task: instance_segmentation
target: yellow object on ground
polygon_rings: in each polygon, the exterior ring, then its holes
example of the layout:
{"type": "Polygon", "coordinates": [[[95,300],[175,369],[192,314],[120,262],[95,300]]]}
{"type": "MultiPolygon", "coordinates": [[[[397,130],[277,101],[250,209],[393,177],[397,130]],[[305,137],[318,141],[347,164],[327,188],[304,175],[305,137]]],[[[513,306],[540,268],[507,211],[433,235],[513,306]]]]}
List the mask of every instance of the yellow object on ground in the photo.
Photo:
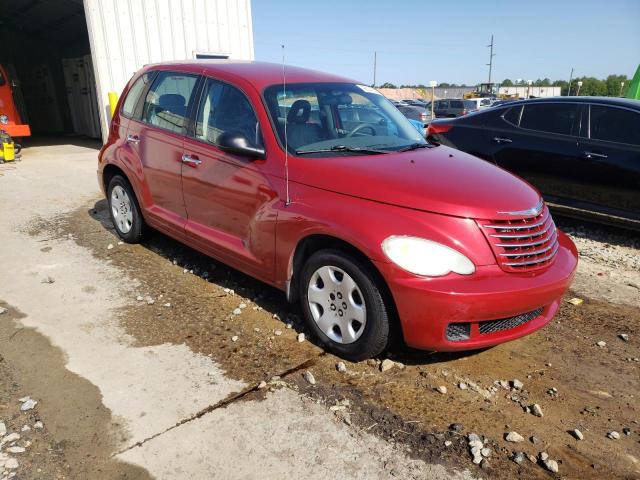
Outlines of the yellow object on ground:
{"type": "Polygon", "coordinates": [[[13,161],[15,158],[14,143],[12,142],[3,142],[2,145],[2,149],[0,149],[0,159],[4,161],[13,161]]]}
{"type": "Polygon", "coordinates": [[[118,94],[115,92],[111,91],[109,92],[108,93],[108,97],[110,109],[111,116],[113,117],[113,116],[115,112],[118,100],[118,94]]]}

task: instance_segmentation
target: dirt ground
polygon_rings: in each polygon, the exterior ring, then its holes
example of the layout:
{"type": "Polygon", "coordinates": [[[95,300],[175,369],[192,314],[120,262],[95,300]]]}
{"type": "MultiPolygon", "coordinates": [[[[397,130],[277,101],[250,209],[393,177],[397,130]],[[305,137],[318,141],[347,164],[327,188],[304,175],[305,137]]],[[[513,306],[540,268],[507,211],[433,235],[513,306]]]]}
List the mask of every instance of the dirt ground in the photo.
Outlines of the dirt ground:
{"type": "MultiPolygon", "coordinates": [[[[339,359],[298,338],[304,331],[297,309],[286,302],[283,294],[177,243],[162,234],[154,233],[141,245],[121,244],[113,232],[104,200],[94,193],[75,207],[53,215],[37,215],[19,227],[25,235],[43,244],[42,255],[56,259],[56,245],[69,241],[89,252],[96,263],[121,272],[132,281],[124,289],[127,299],[114,310],[114,319],[136,349],[180,345],[218,365],[226,377],[243,385],[159,433],[140,436],[123,434],[120,421],[101,402],[102,392],[85,379],[64,370],[64,355],[36,334],[4,320],[22,315],[11,306],[0,323],[0,339],[14,338],[1,343],[0,420],[12,419],[12,430],[43,417],[46,424],[42,433],[30,432],[28,438],[38,448],[29,452],[32,467],[19,478],[88,478],[99,470],[104,478],[144,478],[148,475],[131,455],[167,431],[183,426],[195,418],[229,414],[249,401],[267,404],[289,391],[318,407],[354,435],[371,435],[405,453],[408,463],[443,465],[447,472],[446,479],[466,470],[474,477],[503,479],[512,478],[640,478],[640,420],[638,398],[640,391],[640,272],[635,269],[638,252],[633,233],[617,231],[603,240],[601,227],[577,227],[573,221],[557,221],[575,236],[582,255],[579,273],[554,322],[529,337],[483,351],[452,355],[414,351],[398,345],[388,356],[395,362],[391,369],[381,373],[380,359],[355,364],[347,362],[345,374],[335,369],[339,359]],[[90,414],[92,427],[75,433],[52,432],[48,425],[69,423],[69,416],[90,414]],[[473,465],[467,439],[469,433],[479,434],[491,451],[481,466],[473,465]],[[25,418],[20,416],[18,398],[27,394],[45,399],[25,418]],[[538,458],[542,451],[558,463],[558,474],[550,473],[538,458]],[[62,377],[52,385],[45,366],[58,363],[62,377]],[[25,373],[25,357],[43,351],[30,373],[25,373]],[[514,431],[525,437],[519,444],[505,441],[505,434],[514,431]],[[311,372],[316,380],[313,386],[303,379],[304,372],[311,372]],[[520,465],[512,460],[517,451],[526,455],[520,465]],[[540,406],[544,416],[530,414],[533,404],[540,406]],[[570,432],[578,428],[585,437],[579,441],[570,432]],[[606,257],[593,253],[605,249],[615,253],[606,257]],[[24,347],[29,341],[43,344],[36,349],[24,347]],[[522,389],[511,388],[515,379],[523,383],[522,389]],[[607,437],[612,430],[619,433],[617,441],[607,437]],[[584,301],[576,305],[568,301],[577,298],[584,301]],[[436,388],[446,386],[444,395],[436,388]]],[[[433,478],[394,463],[381,478],[433,478]]],[[[89,297],[97,286],[86,282],[82,287],[89,297]]],[[[353,478],[373,478],[361,472],[353,478]]]]}
{"type": "Polygon", "coordinates": [[[129,334],[145,345],[185,342],[192,350],[213,357],[229,375],[254,385],[277,374],[305,393],[331,407],[348,398],[350,420],[356,427],[407,445],[416,459],[454,463],[469,460],[464,435],[472,431],[488,438],[494,451],[485,469],[490,478],[540,478],[549,474],[530,460],[519,466],[508,458],[518,450],[535,456],[544,451],[559,462],[562,475],[568,478],[640,478],[640,459],[638,394],[640,385],[638,364],[640,312],[636,306],[618,305],[587,298],[579,292],[569,292],[567,299],[580,296],[585,302],[577,306],[565,301],[558,316],[548,327],[529,337],[484,351],[458,355],[418,352],[399,347],[389,355],[404,366],[380,373],[377,362],[347,363],[347,374],[338,373],[335,366],[339,360],[308,343],[298,344],[296,334],[304,331],[295,308],[288,305],[283,295],[158,233],[142,246],[118,245],[109,223],[105,200],[101,200],[44,228],[63,236],[72,231],[78,242],[98,257],[128,271],[141,285],[130,294],[158,299],[152,306],[143,301],[134,308],[121,312],[121,321],[129,334]],[[525,389],[515,392],[501,387],[491,391],[496,381],[521,379],[525,389]],[[509,444],[502,439],[505,433],[514,429],[527,439],[523,444],[509,444]],[[545,415],[540,418],[526,412],[526,407],[539,403],[545,415]],[[302,379],[302,372],[310,370],[318,383],[313,387],[302,379]],[[609,440],[605,435],[612,430],[622,433],[620,441],[609,440]],[[578,442],[568,431],[578,428],[585,436],[578,442]],[[230,313],[243,302],[248,305],[238,317],[230,313]],[[448,429],[454,422],[464,426],[462,433],[448,429]],[[434,390],[443,384],[449,391],[443,395],[434,390]],[[630,335],[627,343],[618,337],[621,332],[630,335]],[[632,430],[630,437],[622,434],[624,427],[632,430]],[[470,387],[461,391],[458,383],[464,382],[470,387]],[[555,387],[559,394],[551,395],[546,391],[555,387]],[[605,348],[597,346],[598,341],[606,341],[605,348]],[[454,443],[445,448],[446,439],[454,443]]]}

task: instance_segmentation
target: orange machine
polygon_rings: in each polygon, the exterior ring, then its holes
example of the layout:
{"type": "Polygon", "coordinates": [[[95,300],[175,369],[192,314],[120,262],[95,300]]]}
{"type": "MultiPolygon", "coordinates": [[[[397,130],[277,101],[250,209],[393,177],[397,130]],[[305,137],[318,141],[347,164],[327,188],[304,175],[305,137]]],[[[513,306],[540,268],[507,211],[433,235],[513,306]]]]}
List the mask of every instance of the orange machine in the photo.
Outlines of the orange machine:
{"type": "Polygon", "coordinates": [[[13,83],[4,67],[0,64],[0,130],[4,131],[12,137],[16,138],[31,136],[30,127],[26,124],[22,124],[22,120],[14,101],[12,89],[13,89],[13,83]]]}

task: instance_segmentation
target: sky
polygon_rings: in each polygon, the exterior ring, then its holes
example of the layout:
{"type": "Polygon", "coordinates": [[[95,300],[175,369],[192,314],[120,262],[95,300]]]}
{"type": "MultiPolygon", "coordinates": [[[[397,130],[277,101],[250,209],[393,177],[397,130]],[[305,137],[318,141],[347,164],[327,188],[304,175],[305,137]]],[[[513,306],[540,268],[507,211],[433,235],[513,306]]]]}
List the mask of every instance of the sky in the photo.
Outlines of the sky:
{"type": "Polygon", "coordinates": [[[631,78],[640,63],[640,0],[536,0],[527,2],[503,1],[358,0],[251,0],[256,60],[281,63],[283,43],[286,63],[341,75],[368,84],[373,84],[374,51],[378,51],[376,85],[388,82],[396,84],[427,84],[432,81],[473,85],[487,81],[490,37],[494,35],[494,61],[492,81],[546,78],[568,80],[572,66],[575,76],[592,76],[603,78],[610,74],[625,74],[631,78]]]}

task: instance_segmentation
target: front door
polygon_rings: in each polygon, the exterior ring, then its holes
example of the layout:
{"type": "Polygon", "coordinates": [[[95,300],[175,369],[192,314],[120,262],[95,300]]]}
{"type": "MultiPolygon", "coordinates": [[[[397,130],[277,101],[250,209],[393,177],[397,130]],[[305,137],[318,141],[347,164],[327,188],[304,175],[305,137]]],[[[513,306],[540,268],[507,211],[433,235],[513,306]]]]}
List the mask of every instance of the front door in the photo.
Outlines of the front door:
{"type": "Polygon", "coordinates": [[[139,158],[148,192],[143,192],[147,201],[146,208],[150,222],[179,236],[183,236],[186,213],[182,193],[181,177],[184,136],[188,109],[195,96],[195,86],[198,79],[197,75],[168,71],[159,71],[145,98],[140,119],[130,121],[127,133],[127,141],[136,152],[139,158]]]}
{"type": "Polygon", "coordinates": [[[519,105],[511,108],[492,126],[488,140],[492,145],[492,152],[495,163],[523,178],[541,191],[547,201],[566,204],[578,193],[574,190],[581,189],[576,180],[576,168],[580,168],[580,158],[578,147],[580,110],[578,104],[568,103],[549,103],[535,102],[523,106],[519,105]]]}
{"type": "Polygon", "coordinates": [[[251,159],[224,151],[217,146],[217,137],[226,132],[234,132],[243,134],[251,145],[261,146],[262,140],[258,121],[249,100],[237,87],[209,78],[205,83],[200,102],[196,110],[194,131],[185,140],[184,151],[186,160],[182,167],[182,177],[184,200],[188,217],[186,232],[199,249],[245,272],[262,279],[268,280],[272,278],[274,265],[275,217],[268,205],[279,200],[263,170],[266,160],[251,159]]]}

